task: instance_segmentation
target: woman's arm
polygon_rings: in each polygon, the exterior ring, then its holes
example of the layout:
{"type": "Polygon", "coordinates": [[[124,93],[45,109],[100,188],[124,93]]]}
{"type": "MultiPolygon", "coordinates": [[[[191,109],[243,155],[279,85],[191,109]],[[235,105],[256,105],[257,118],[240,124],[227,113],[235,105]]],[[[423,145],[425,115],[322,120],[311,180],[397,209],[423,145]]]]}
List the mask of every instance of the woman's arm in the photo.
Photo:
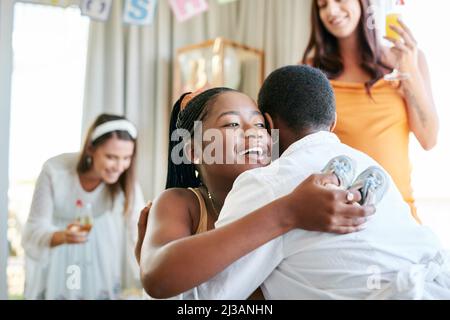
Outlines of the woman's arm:
{"type": "Polygon", "coordinates": [[[432,94],[429,73],[427,63],[424,55],[420,50],[419,55],[419,68],[415,72],[411,72],[412,77],[402,82],[403,93],[408,107],[409,115],[409,126],[421,145],[425,150],[429,150],[436,146],[439,127],[439,121],[432,94]]]}
{"type": "MultiPolygon", "coordinates": [[[[345,233],[357,231],[368,215],[373,214],[373,208],[355,206],[346,202],[347,191],[333,190],[323,187],[328,182],[338,183],[333,175],[314,175],[306,180],[290,194],[274,201],[242,218],[223,227],[198,235],[192,236],[192,221],[185,197],[175,190],[169,190],[163,193],[153,205],[149,215],[147,229],[141,253],[141,279],[146,292],[154,298],[170,298],[197,286],[213,277],[235,261],[271,240],[295,228],[302,228],[307,230],[345,233]]],[[[354,192],[355,200],[359,198],[359,194],[354,192]]]]}
{"type": "Polygon", "coordinates": [[[429,150],[436,146],[439,127],[439,121],[432,93],[430,77],[428,67],[425,56],[417,47],[417,43],[409,28],[401,21],[399,21],[402,27],[391,26],[402,37],[403,41],[399,40],[395,41],[388,38],[395,45],[392,50],[396,57],[401,72],[409,73],[410,77],[402,82],[402,92],[408,108],[409,124],[411,130],[425,150],[429,150]]]}
{"type": "MultiPolygon", "coordinates": [[[[22,243],[27,254],[37,260],[38,260],[45,255],[47,250],[52,246],[52,239],[54,235],[58,230],[53,224],[52,221],[54,206],[53,195],[53,191],[50,168],[46,165],[44,165],[36,183],[29,215],[25,227],[22,243]]],[[[62,239],[58,239],[58,242],[62,242],[62,239]]]]}
{"type": "Polygon", "coordinates": [[[77,244],[87,242],[87,232],[80,232],[78,223],[71,224],[64,230],[59,230],[53,225],[54,195],[51,173],[51,169],[48,164],[45,164],[36,183],[29,215],[26,223],[23,241],[24,247],[31,256],[41,256],[40,252],[44,251],[48,248],[51,248],[65,244],[77,244]]]}

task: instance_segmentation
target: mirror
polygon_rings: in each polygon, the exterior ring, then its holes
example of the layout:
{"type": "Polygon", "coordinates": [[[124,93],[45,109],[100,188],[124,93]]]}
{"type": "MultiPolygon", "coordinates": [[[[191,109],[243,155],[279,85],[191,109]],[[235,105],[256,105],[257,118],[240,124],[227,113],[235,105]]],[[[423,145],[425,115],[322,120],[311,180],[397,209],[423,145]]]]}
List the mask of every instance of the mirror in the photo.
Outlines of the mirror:
{"type": "Polygon", "coordinates": [[[217,38],[202,43],[178,49],[175,60],[175,75],[174,96],[175,100],[183,93],[210,87],[228,87],[238,90],[247,94],[256,100],[258,92],[264,79],[264,55],[263,51],[248,47],[226,39],[221,38],[217,38]]]}

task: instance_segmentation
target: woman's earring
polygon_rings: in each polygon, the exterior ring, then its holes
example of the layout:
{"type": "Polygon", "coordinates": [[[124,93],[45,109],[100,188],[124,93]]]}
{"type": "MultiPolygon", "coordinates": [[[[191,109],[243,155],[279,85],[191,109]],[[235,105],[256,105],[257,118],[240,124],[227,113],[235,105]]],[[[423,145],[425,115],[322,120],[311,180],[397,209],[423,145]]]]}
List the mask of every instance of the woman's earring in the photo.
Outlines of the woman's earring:
{"type": "Polygon", "coordinates": [[[88,167],[91,167],[92,163],[92,157],[91,156],[87,156],[86,159],[86,163],[88,167]]]}

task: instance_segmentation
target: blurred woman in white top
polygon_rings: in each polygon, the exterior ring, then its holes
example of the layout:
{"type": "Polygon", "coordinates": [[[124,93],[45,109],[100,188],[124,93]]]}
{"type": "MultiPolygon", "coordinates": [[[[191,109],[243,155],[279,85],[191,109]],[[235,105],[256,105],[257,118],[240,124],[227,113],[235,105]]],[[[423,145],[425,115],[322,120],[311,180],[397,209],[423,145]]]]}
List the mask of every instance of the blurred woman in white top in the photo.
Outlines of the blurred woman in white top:
{"type": "Polygon", "coordinates": [[[137,131],[134,125],[123,117],[114,115],[102,114],[96,120],[88,132],[84,146],[79,153],[63,154],[50,159],[45,163],[36,184],[32,203],[23,238],[23,244],[26,254],[26,266],[25,299],[119,299],[124,290],[140,288],[139,269],[133,257],[134,245],[137,233],[136,227],[137,215],[144,203],[141,190],[135,180],[135,167],[137,136],[137,131]],[[90,220],[80,220],[80,214],[89,210],[90,220]]]}

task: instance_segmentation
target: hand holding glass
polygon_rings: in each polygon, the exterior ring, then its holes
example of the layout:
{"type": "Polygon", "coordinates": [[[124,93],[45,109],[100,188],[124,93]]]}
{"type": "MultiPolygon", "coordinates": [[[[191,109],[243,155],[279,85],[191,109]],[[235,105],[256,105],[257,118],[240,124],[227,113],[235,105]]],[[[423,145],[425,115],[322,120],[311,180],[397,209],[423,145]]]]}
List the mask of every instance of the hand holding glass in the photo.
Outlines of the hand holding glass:
{"type": "MultiPolygon", "coordinates": [[[[402,41],[401,35],[394,30],[391,26],[398,27],[396,28],[402,29],[402,25],[399,21],[401,18],[401,9],[404,5],[404,1],[397,0],[395,5],[391,12],[386,15],[386,37],[389,41],[393,42],[398,41],[402,41]]],[[[384,78],[387,81],[399,81],[408,79],[410,76],[409,74],[400,72],[396,66],[391,73],[385,75],[384,78]]]]}

